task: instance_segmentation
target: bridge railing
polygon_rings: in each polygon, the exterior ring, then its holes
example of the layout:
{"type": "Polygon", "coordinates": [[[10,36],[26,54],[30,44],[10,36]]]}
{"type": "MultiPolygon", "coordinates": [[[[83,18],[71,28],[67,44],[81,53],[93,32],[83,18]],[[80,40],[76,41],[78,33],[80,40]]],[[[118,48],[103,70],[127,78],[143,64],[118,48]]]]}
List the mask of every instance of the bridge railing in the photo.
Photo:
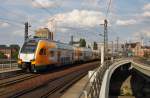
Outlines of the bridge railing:
{"type": "Polygon", "coordinates": [[[0,59],[0,71],[7,70],[11,69],[16,68],[18,67],[17,60],[5,59],[0,59]]]}
{"type": "Polygon", "coordinates": [[[96,71],[95,69],[95,73],[94,71],[93,73],[84,87],[80,95],[79,94],[79,98],[99,98],[100,93],[101,89],[101,86],[104,75],[106,71],[109,67],[111,65],[112,65],[113,62],[111,61],[106,61],[102,67],[99,67],[96,71]]]}

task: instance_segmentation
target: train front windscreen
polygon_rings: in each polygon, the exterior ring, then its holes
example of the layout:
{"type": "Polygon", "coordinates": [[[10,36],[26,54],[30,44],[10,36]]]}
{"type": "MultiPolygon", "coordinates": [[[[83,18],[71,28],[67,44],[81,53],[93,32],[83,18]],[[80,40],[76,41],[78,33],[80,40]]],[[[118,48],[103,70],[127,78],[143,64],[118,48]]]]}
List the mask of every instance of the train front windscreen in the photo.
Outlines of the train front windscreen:
{"type": "Polygon", "coordinates": [[[21,53],[34,53],[35,52],[37,47],[37,43],[35,42],[25,42],[21,50],[21,53]]]}

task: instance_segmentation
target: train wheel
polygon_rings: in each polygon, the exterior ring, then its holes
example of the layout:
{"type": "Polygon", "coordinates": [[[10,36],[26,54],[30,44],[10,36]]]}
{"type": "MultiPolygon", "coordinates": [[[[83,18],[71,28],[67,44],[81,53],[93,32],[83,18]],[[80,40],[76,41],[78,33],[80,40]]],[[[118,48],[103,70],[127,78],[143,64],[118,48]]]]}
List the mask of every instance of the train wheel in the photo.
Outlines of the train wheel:
{"type": "Polygon", "coordinates": [[[36,73],[38,71],[35,69],[35,65],[32,65],[32,71],[36,73]]]}
{"type": "Polygon", "coordinates": [[[30,72],[32,71],[28,68],[27,67],[26,72],[30,73],[28,72],[30,72]]]}
{"type": "Polygon", "coordinates": [[[33,72],[37,73],[36,72],[38,71],[34,68],[33,72]]]}

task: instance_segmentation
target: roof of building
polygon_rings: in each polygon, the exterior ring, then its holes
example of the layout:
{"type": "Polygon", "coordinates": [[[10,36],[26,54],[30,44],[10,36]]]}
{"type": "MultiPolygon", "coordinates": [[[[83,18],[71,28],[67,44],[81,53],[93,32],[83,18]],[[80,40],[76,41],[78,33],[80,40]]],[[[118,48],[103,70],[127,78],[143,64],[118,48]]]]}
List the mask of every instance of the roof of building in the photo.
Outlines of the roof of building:
{"type": "Polygon", "coordinates": [[[127,47],[131,46],[131,48],[135,48],[137,45],[138,44],[140,43],[138,42],[134,42],[136,43],[126,43],[125,46],[127,47]]]}
{"type": "Polygon", "coordinates": [[[143,49],[150,49],[150,46],[142,46],[143,49]]]}

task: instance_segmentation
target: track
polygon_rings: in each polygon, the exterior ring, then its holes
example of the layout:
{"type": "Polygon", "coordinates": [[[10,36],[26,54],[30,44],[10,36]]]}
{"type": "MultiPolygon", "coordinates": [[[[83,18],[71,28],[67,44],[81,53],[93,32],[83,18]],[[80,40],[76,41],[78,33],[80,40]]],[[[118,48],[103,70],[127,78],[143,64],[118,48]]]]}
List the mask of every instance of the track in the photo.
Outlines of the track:
{"type": "Polygon", "coordinates": [[[19,74],[14,77],[6,78],[1,80],[0,83],[0,88],[7,87],[7,86],[15,84],[20,82],[23,81],[33,78],[39,76],[39,74],[30,74],[23,73],[19,74]]]}
{"type": "MultiPolygon", "coordinates": [[[[77,66],[70,68],[61,70],[61,71],[50,73],[44,74],[38,77],[31,79],[30,80],[31,86],[29,83],[29,79],[27,84],[22,85],[22,89],[21,87],[17,90],[19,91],[9,91],[11,92],[6,95],[0,97],[7,98],[5,97],[14,98],[33,98],[45,98],[49,97],[52,98],[56,98],[55,94],[56,95],[61,95],[64,91],[78,80],[84,76],[86,73],[87,75],[87,71],[92,69],[96,67],[97,64],[98,66],[98,62],[94,62],[96,63],[83,64],[82,66],[77,66]],[[23,85],[27,85],[31,87],[25,88],[27,87],[23,85]],[[91,66],[91,65],[95,65],[96,66],[91,66]]],[[[15,89],[17,89],[16,87],[15,89]]]]}
{"type": "Polygon", "coordinates": [[[35,88],[33,88],[23,92],[18,92],[20,93],[11,96],[11,98],[18,98],[16,97],[22,98],[26,98],[30,97],[33,98],[31,97],[35,98],[33,97],[40,98],[45,98],[49,97],[52,98],[56,98],[56,96],[59,97],[57,96],[62,94],[60,93],[62,93],[73,84],[78,80],[80,79],[87,74],[86,70],[85,72],[75,72],[71,74],[65,76],[61,78],[60,78],[50,81],[47,83],[43,85],[39,86],[35,88]]]}
{"type": "Polygon", "coordinates": [[[10,71],[6,72],[8,71],[0,73],[0,80],[1,80],[13,77],[20,75],[26,72],[22,71],[24,70],[19,69],[10,71]]]}
{"type": "Polygon", "coordinates": [[[24,72],[20,72],[18,73],[6,75],[1,75],[0,77],[0,81],[6,79],[13,77],[19,76],[24,74],[24,72]]]}

